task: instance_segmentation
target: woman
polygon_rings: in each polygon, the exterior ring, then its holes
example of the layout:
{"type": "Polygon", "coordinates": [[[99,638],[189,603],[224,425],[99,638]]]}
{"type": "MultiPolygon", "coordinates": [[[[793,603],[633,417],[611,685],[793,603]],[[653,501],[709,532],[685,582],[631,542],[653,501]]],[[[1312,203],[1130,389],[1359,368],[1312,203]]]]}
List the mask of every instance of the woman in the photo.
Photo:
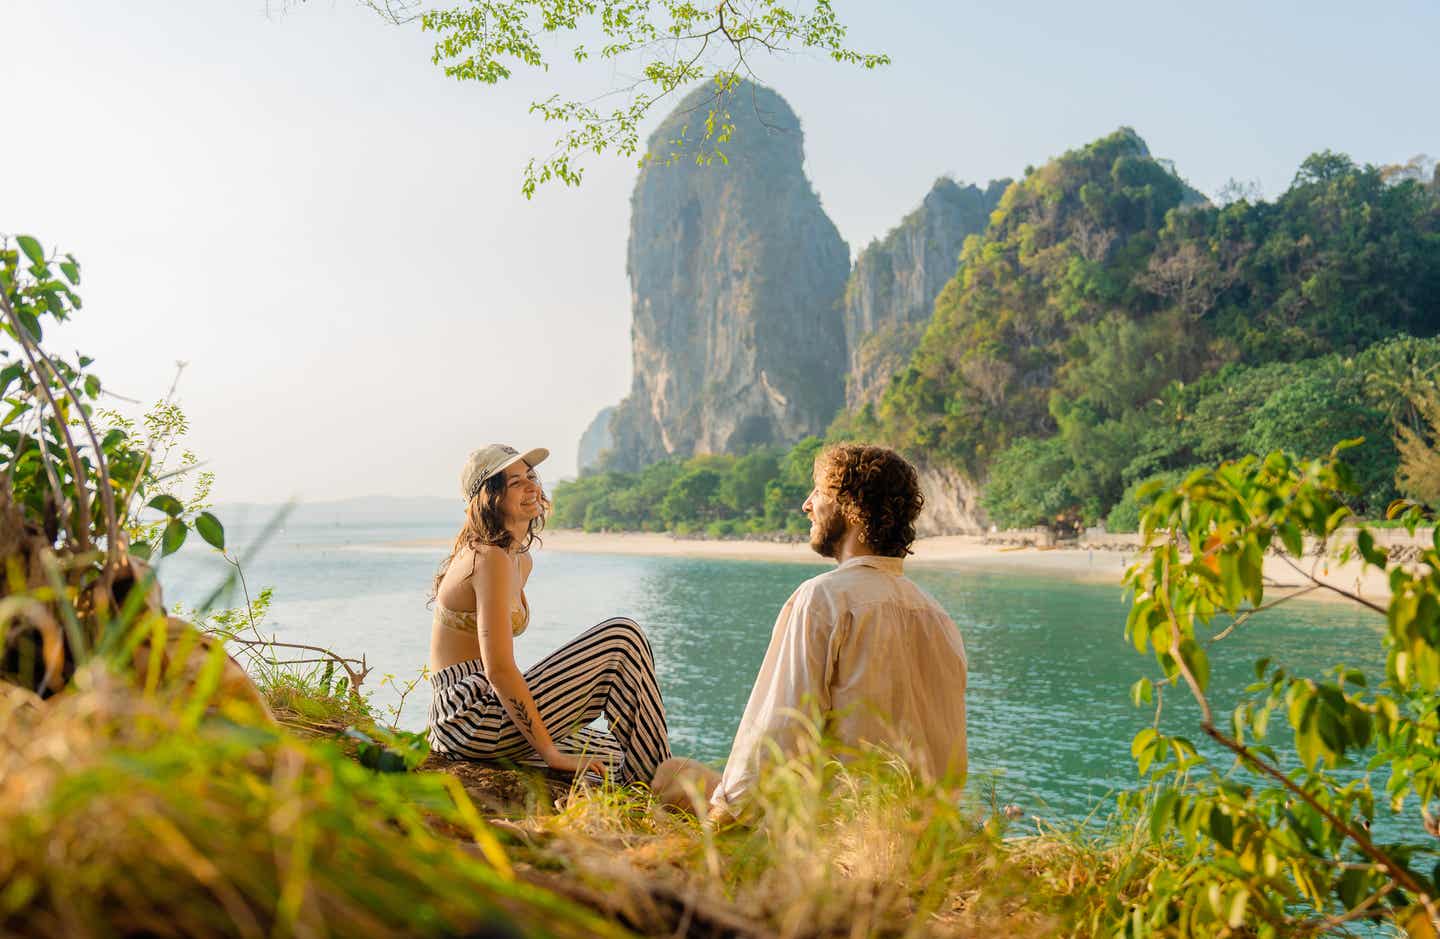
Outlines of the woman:
{"type": "Polygon", "coordinates": [[[525,587],[534,564],[530,553],[550,506],[533,468],[550,455],[543,447],[522,454],[509,446],[493,445],[471,452],[461,473],[461,492],[467,503],[465,524],[435,579],[430,659],[433,691],[429,736],[435,752],[457,758],[531,760],[538,756],[549,768],[569,772],[613,773],[622,783],[651,782],[656,768],[670,757],[666,719],[648,640],[633,619],[608,618],[522,673],[514,662],[513,641],[531,621],[525,587]],[[603,714],[608,721],[608,733],[587,726],[603,714]]]}

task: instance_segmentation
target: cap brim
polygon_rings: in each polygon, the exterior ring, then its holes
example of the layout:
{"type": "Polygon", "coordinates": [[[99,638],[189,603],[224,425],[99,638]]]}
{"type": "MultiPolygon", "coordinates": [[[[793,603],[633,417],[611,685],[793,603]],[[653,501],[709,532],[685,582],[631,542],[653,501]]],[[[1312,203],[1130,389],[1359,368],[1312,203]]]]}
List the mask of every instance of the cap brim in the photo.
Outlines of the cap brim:
{"type": "Polygon", "coordinates": [[[502,472],[510,466],[517,462],[523,461],[533,468],[549,457],[550,451],[546,448],[535,448],[510,458],[495,469],[490,475],[502,472]]]}

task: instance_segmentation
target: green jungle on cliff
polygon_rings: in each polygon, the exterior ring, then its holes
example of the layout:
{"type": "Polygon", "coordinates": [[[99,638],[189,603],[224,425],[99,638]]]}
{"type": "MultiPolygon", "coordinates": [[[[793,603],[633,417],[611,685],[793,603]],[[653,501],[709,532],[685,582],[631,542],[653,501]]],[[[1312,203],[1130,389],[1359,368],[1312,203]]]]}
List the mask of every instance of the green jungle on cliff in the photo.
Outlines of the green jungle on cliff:
{"type": "Polygon", "coordinates": [[[1434,434],[1434,383],[1440,355],[1440,174],[1424,160],[1389,167],[1359,166],[1344,155],[1321,151],[1302,162],[1288,190],[1272,201],[1244,196],[1216,205],[1188,186],[1167,161],[1154,159],[1136,132],[1126,128],[1028,171],[1005,191],[983,234],[970,236],[910,359],[878,398],[838,413],[825,436],[782,447],[663,460],[633,473],[601,468],[557,487],[554,525],[592,530],[661,530],[717,536],[806,531],[798,506],[810,488],[809,464],[821,443],[857,439],[892,445],[923,465],[951,467],[984,484],[981,506],[999,527],[1105,524],[1110,531],[1134,531],[1140,516],[1137,495],[1150,480],[1176,482],[1196,467],[1283,448],[1303,458],[1325,455],[1340,441],[1363,439],[1345,454],[1359,482],[1349,506],[1364,517],[1380,517],[1396,497],[1432,498],[1437,484],[1421,460],[1402,460],[1407,439],[1418,453],[1434,434]]]}

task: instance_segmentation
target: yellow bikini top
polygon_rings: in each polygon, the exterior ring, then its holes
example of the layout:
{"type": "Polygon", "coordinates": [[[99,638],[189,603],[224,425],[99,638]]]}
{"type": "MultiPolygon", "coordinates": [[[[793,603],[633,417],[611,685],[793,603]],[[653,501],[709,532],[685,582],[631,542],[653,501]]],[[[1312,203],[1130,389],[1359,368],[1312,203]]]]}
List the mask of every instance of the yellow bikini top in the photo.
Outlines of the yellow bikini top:
{"type": "MultiPolygon", "coordinates": [[[[437,600],[434,609],[434,622],[441,626],[474,634],[478,627],[478,617],[476,611],[458,611],[447,608],[437,600]]],[[[521,594],[521,608],[513,609],[511,613],[512,635],[519,636],[529,624],[530,612],[527,599],[522,589],[521,594]]]]}

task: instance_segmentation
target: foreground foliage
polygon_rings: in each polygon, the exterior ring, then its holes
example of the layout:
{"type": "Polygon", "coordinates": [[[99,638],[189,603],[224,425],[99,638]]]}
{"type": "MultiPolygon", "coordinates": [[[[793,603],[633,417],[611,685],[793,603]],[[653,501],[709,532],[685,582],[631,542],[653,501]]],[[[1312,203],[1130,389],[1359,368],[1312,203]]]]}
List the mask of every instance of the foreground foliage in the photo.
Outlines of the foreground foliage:
{"type": "Polygon", "coordinates": [[[744,80],[754,80],[755,59],[768,54],[814,52],[835,62],[873,69],[890,63],[886,54],[861,52],[847,45],[846,30],[828,0],[792,4],[775,0],[729,0],[699,5],[683,0],[636,3],[625,0],[585,0],[557,3],[546,0],[471,0],[422,11],[420,0],[361,0],[395,23],[418,19],[423,30],[436,35],[432,60],[450,78],[493,85],[510,78],[516,66],[549,71],[554,44],[579,34],[563,57],[579,67],[594,59],[605,63],[612,82],[618,65],[633,78],[600,97],[568,98],[558,93],[532,103],[529,110],[563,129],[551,154],[526,166],[521,191],[530,198],[538,185],[555,181],[574,186],[581,182],[585,157],[610,152],[629,157],[639,150],[640,125],[651,108],[675,92],[708,78],[715,95],[665,152],[640,154],[639,164],[690,159],[702,164],[724,160],[735,126],[725,100],[744,80]],[[619,101],[607,110],[597,103],[604,98],[619,101]]]}
{"type": "Polygon", "coordinates": [[[375,774],[344,755],[336,745],[309,743],[257,720],[255,711],[232,705],[207,718],[203,701],[138,690],[127,678],[97,667],[80,671],[71,690],[45,704],[8,691],[0,704],[0,830],[6,834],[0,861],[0,931],[43,937],[150,936],[356,936],[449,935],[508,924],[512,935],[616,936],[614,927],[566,902],[515,879],[505,855],[452,777],[430,774],[375,774]],[[479,851],[433,829],[437,821],[470,834],[479,851]]]}
{"type": "MultiPolygon", "coordinates": [[[[505,854],[454,777],[367,769],[403,770],[423,758],[412,737],[375,727],[351,670],[337,689],[330,674],[350,661],[330,654],[318,690],[311,671],[288,669],[239,637],[241,620],[253,630],[269,596],[211,618],[209,635],[168,612],[148,559],[163,563],[194,531],[215,550],[226,551],[223,525],[203,507],[205,480],[182,492],[164,466],[169,443],[183,432],[183,418],[163,401],[141,439],[132,423],[96,412],[102,384],[83,355],[69,363],[42,348],[43,321],[67,319],[78,307],[79,266],[72,257],[47,255],[35,238],[0,242],[0,384],[10,410],[0,420],[0,824],[0,933],[50,937],[153,936],[341,936],[453,935],[515,925],[494,935],[619,935],[608,923],[549,893],[518,882],[505,854]],[[363,719],[355,761],[335,744],[304,742],[273,723],[271,706],[318,700],[323,716],[363,719]],[[268,701],[225,647],[228,640],[250,651],[272,699],[268,701]]],[[[208,604],[191,614],[203,623],[208,604]]],[[[196,466],[180,454],[180,470],[196,466]]]]}
{"type": "MultiPolygon", "coordinates": [[[[1440,848],[1434,805],[1440,784],[1440,533],[1417,565],[1391,564],[1365,525],[1356,526],[1343,498],[1355,490],[1353,474],[1335,455],[1306,463],[1277,452],[1194,472],[1178,485],[1155,493],[1141,521],[1147,554],[1126,575],[1135,597],[1125,630],[1139,652],[1153,651],[1162,675],[1136,683],[1135,702],[1154,700],[1157,722],[1136,736],[1131,749],[1149,785],[1144,811],[1160,858],[1127,920],[1127,935],[1216,935],[1298,936],[1326,933],[1357,920],[1396,924],[1416,936],[1431,936],[1440,920],[1440,848]],[[1375,612],[1387,658],[1383,675],[1369,675],[1340,663],[1325,677],[1292,674],[1284,664],[1261,658],[1254,666],[1256,680],[1228,714],[1217,713],[1209,695],[1210,658],[1224,651],[1220,641],[1237,629],[1263,629],[1264,612],[1296,595],[1273,596],[1263,577],[1263,557],[1276,548],[1290,558],[1303,593],[1323,591],[1375,612]],[[1351,557],[1388,573],[1391,599],[1383,606],[1324,579],[1321,559],[1301,562],[1306,536],[1327,540],[1341,563],[1351,557]],[[1177,685],[1187,690],[1200,709],[1200,743],[1159,723],[1164,693],[1177,685]]],[[[1407,514],[1412,533],[1420,510],[1407,514]]]]}

